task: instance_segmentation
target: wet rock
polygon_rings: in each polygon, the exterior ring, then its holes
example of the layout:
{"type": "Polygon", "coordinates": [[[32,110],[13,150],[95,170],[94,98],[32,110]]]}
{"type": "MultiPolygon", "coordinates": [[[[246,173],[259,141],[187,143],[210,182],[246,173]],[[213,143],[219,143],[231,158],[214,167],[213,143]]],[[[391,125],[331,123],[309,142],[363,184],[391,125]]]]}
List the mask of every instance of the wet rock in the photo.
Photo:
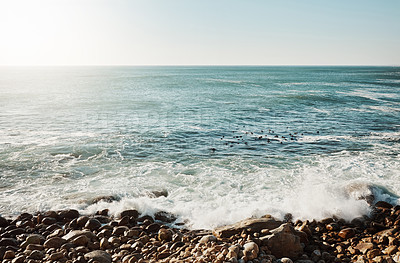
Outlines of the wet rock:
{"type": "Polygon", "coordinates": [[[266,245],[269,249],[273,255],[279,258],[287,257],[293,259],[298,259],[302,255],[303,251],[302,246],[300,242],[300,238],[294,233],[296,233],[294,229],[291,225],[286,223],[275,229],[271,230],[272,235],[270,235],[260,238],[262,245],[266,245]]]}
{"type": "Polygon", "coordinates": [[[340,227],[337,223],[331,223],[327,225],[326,224],[326,229],[329,231],[337,231],[341,228],[340,227]]]}
{"type": "Polygon", "coordinates": [[[149,196],[150,197],[155,198],[164,197],[168,197],[168,191],[166,190],[162,190],[158,191],[153,191],[148,194],[149,196]]]}
{"type": "Polygon", "coordinates": [[[347,239],[355,236],[355,232],[354,229],[350,228],[344,228],[346,229],[342,229],[338,234],[338,236],[339,236],[344,239],[347,239]]]}
{"type": "Polygon", "coordinates": [[[172,254],[168,251],[164,251],[160,253],[159,253],[157,257],[159,260],[162,259],[164,259],[170,256],[172,254]]]}
{"type": "Polygon", "coordinates": [[[126,230],[127,231],[130,229],[126,226],[117,226],[119,227],[114,227],[112,234],[113,235],[120,236],[124,234],[126,230]]]}
{"type": "Polygon", "coordinates": [[[112,262],[112,258],[110,254],[104,251],[100,250],[96,250],[85,254],[84,256],[86,260],[90,260],[97,261],[100,263],[110,263],[112,262]]]}
{"type": "Polygon", "coordinates": [[[44,243],[44,247],[47,248],[60,248],[65,242],[66,244],[66,240],[62,238],[58,237],[53,237],[49,239],[44,243]]]}
{"type": "Polygon", "coordinates": [[[282,258],[278,260],[278,263],[293,263],[293,261],[289,258],[282,258]]]}
{"type": "Polygon", "coordinates": [[[35,250],[33,251],[32,251],[28,257],[28,259],[38,260],[42,260],[44,257],[44,253],[41,251],[35,250]]]}
{"type": "Polygon", "coordinates": [[[253,259],[257,258],[259,252],[259,248],[257,244],[254,242],[249,242],[244,245],[244,248],[243,253],[245,257],[249,260],[253,260],[253,259]]]}
{"type": "Polygon", "coordinates": [[[301,225],[295,228],[296,230],[306,233],[307,236],[310,237],[312,236],[312,233],[310,229],[307,224],[308,223],[307,221],[305,222],[301,225]]]}
{"type": "Polygon", "coordinates": [[[145,227],[145,231],[148,232],[153,233],[157,232],[160,228],[160,224],[156,223],[153,223],[145,227]]]}
{"type": "Polygon", "coordinates": [[[217,238],[213,235],[206,235],[202,237],[199,241],[200,244],[205,244],[211,242],[216,242],[217,240],[217,238]]]}
{"type": "Polygon", "coordinates": [[[103,202],[110,203],[114,201],[118,201],[121,199],[115,196],[98,196],[100,197],[93,198],[90,202],[91,204],[95,204],[102,201],[103,202]]]}
{"type": "Polygon", "coordinates": [[[26,250],[31,250],[29,251],[37,250],[41,251],[44,250],[44,246],[40,244],[29,244],[26,248],[26,250]]]}
{"type": "Polygon", "coordinates": [[[56,218],[50,217],[44,217],[41,222],[42,224],[49,225],[55,224],[57,222],[56,218]]]}
{"type": "Polygon", "coordinates": [[[373,186],[365,183],[360,183],[356,182],[358,183],[353,183],[347,186],[345,189],[348,195],[357,200],[364,200],[370,205],[372,205],[375,199],[375,196],[373,192],[373,186]]]}
{"type": "Polygon", "coordinates": [[[98,220],[100,223],[105,224],[109,223],[112,220],[107,216],[101,215],[98,215],[94,216],[94,219],[98,220]]]}
{"type": "Polygon", "coordinates": [[[18,242],[15,238],[2,238],[0,241],[0,246],[5,246],[3,247],[10,246],[18,246],[19,243],[18,242]]]}
{"type": "Polygon", "coordinates": [[[25,256],[19,256],[15,258],[10,262],[15,263],[23,263],[25,260],[25,256]]]}
{"type": "Polygon", "coordinates": [[[167,223],[173,223],[177,218],[176,216],[170,213],[164,211],[160,211],[154,214],[155,221],[156,220],[167,223]]]}
{"type": "Polygon", "coordinates": [[[3,257],[3,259],[13,259],[15,256],[15,252],[13,250],[10,250],[6,251],[3,257]]]}
{"type": "Polygon", "coordinates": [[[158,239],[161,241],[167,241],[167,242],[172,240],[172,238],[173,234],[171,230],[163,228],[161,228],[158,233],[158,239]]]}
{"type": "Polygon", "coordinates": [[[43,235],[36,234],[32,234],[28,236],[25,241],[28,244],[40,244],[44,242],[45,241],[45,237],[41,236],[43,235]]]}
{"type": "Polygon", "coordinates": [[[136,210],[126,210],[122,212],[121,213],[120,217],[122,218],[126,216],[135,218],[136,219],[138,218],[139,214],[140,213],[136,210]]]}
{"type": "Polygon", "coordinates": [[[0,216],[0,227],[4,227],[4,228],[8,226],[9,224],[8,220],[3,217],[0,216]]]}
{"type": "Polygon", "coordinates": [[[78,218],[80,216],[78,211],[74,209],[70,209],[68,210],[64,210],[59,212],[59,217],[65,220],[70,220],[78,218]]]}
{"type": "Polygon", "coordinates": [[[375,205],[376,208],[386,209],[390,209],[393,208],[393,204],[392,206],[391,204],[384,201],[378,201],[375,205]]]}
{"type": "Polygon", "coordinates": [[[221,227],[214,229],[213,234],[218,237],[221,238],[227,238],[232,236],[236,234],[240,234],[243,230],[245,230],[249,232],[259,232],[263,229],[274,229],[281,225],[281,221],[277,221],[272,217],[262,217],[264,218],[253,219],[255,218],[247,219],[246,219],[235,224],[221,227]]]}
{"type": "Polygon", "coordinates": [[[82,216],[76,219],[78,220],[76,222],[78,227],[82,227],[81,228],[85,226],[85,225],[89,219],[89,217],[87,216],[82,216]]]}
{"type": "Polygon", "coordinates": [[[91,230],[91,231],[96,230],[98,230],[101,226],[101,222],[99,220],[92,218],[88,220],[85,225],[85,228],[91,230]]]}
{"type": "Polygon", "coordinates": [[[107,238],[102,238],[100,241],[100,249],[104,250],[110,248],[110,245],[107,238]]]}
{"type": "Polygon", "coordinates": [[[72,231],[71,231],[67,234],[62,237],[65,240],[70,241],[75,238],[82,235],[85,235],[90,239],[96,238],[96,235],[90,231],[74,230],[72,231]]]}
{"type": "Polygon", "coordinates": [[[50,260],[55,261],[59,260],[63,258],[64,258],[64,253],[62,252],[54,252],[56,253],[52,253],[49,257],[50,260]]]}
{"type": "Polygon", "coordinates": [[[84,235],[81,235],[75,238],[71,241],[71,243],[77,246],[86,246],[90,240],[87,236],[83,234],[84,235]]]}

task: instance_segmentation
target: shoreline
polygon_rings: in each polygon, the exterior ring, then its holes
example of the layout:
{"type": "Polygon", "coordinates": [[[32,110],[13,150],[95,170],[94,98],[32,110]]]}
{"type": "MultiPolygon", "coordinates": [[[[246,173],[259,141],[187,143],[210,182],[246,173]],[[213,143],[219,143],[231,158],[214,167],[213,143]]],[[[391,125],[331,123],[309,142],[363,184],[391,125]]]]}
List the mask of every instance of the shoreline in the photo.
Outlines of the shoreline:
{"type": "Polygon", "coordinates": [[[289,215],[282,222],[268,215],[263,217],[246,219],[235,224],[216,228],[212,230],[188,230],[184,225],[178,226],[170,225],[176,218],[171,214],[164,212],[155,213],[154,217],[139,214],[136,210],[124,210],[119,217],[109,216],[107,208],[91,216],[80,215],[77,210],[50,211],[34,214],[23,213],[14,219],[6,219],[0,216],[0,260],[13,263],[36,262],[100,263],[117,262],[125,263],[138,262],[246,262],[250,263],[287,262],[309,263],[348,262],[400,262],[399,240],[400,234],[400,207],[381,201],[371,206],[373,211],[369,217],[356,218],[349,222],[333,217],[318,221],[292,221],[289,215]]]}

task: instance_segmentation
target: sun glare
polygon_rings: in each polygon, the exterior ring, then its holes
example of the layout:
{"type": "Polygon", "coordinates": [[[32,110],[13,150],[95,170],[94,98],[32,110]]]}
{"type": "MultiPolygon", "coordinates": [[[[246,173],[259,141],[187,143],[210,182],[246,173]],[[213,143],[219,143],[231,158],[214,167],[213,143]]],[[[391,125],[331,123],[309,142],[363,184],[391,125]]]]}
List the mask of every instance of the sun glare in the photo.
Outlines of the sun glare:
{"type": "Polygon", "coordinates": [[[1,10],[0,26],[2,34],[2,39],[0,46],[4,52],[3,63],[11,65],[44,64],[50,62],[55,53],[59,50],[60,41],[68,29],[67,24],[67,20],[65,16],[66,10],[62,11],[63,6],[57,5],[51,1],[5,1],[1,6],[1,10]]]}

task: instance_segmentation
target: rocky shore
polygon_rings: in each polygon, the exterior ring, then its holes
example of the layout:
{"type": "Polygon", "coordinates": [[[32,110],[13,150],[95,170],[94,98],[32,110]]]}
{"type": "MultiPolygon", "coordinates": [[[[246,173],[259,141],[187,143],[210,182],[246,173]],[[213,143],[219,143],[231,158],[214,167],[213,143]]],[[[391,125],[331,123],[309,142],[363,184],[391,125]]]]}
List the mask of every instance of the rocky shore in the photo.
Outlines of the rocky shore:
{"type": "Polygon", "coordinates": [[[286,216],[284,221],[279,221],[268,215],[261,218],[246,219],[233,225],[217,228],[213,230],[188,230],[185,226],[171,227],[176,217],[165,212],[156,213],[153,217],[146,215],[141,215],[135,210],[124,211],[116,218],[108,215],[108,210],[98,211],[95,215],[89,216],[80,215],[77,210],[50,211],[33,215],[25,213],[14,219],[0,218],[0,258],[1,262],[24,263],[47,262],[100,263],[119,262],[123,263],[142,262],[237,262],[258,263],[277,262],[286,263],[295,262],[299,263],[358,262],[400,262],[400,206],[393,206],[384,202],[378,202],[373,207],[373,211],[369,217],[357,218],[349,222],[336,218],[329,218],[319,221],[299,221],[293,222],[290,215],[286,216]]]}

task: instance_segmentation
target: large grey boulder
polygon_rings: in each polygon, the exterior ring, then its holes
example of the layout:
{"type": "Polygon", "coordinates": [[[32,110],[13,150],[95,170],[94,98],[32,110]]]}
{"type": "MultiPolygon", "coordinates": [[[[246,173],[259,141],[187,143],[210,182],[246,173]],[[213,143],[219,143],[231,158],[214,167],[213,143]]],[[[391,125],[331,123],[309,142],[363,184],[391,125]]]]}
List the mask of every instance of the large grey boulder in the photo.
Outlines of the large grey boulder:
{"type": "Polygon", "coordinates": [[[270,230],[278,227],[283,223],[268,215],[261,218],[251,218],[243,220],[235,224],[220,227],[213,230],[213,234],[217,237],[222,238],[227,238],[232,236],[236,234],[240,234],[244,230],[252,233],[256,232],[260,232],[261,230],[266,229],[270,230]]]}

